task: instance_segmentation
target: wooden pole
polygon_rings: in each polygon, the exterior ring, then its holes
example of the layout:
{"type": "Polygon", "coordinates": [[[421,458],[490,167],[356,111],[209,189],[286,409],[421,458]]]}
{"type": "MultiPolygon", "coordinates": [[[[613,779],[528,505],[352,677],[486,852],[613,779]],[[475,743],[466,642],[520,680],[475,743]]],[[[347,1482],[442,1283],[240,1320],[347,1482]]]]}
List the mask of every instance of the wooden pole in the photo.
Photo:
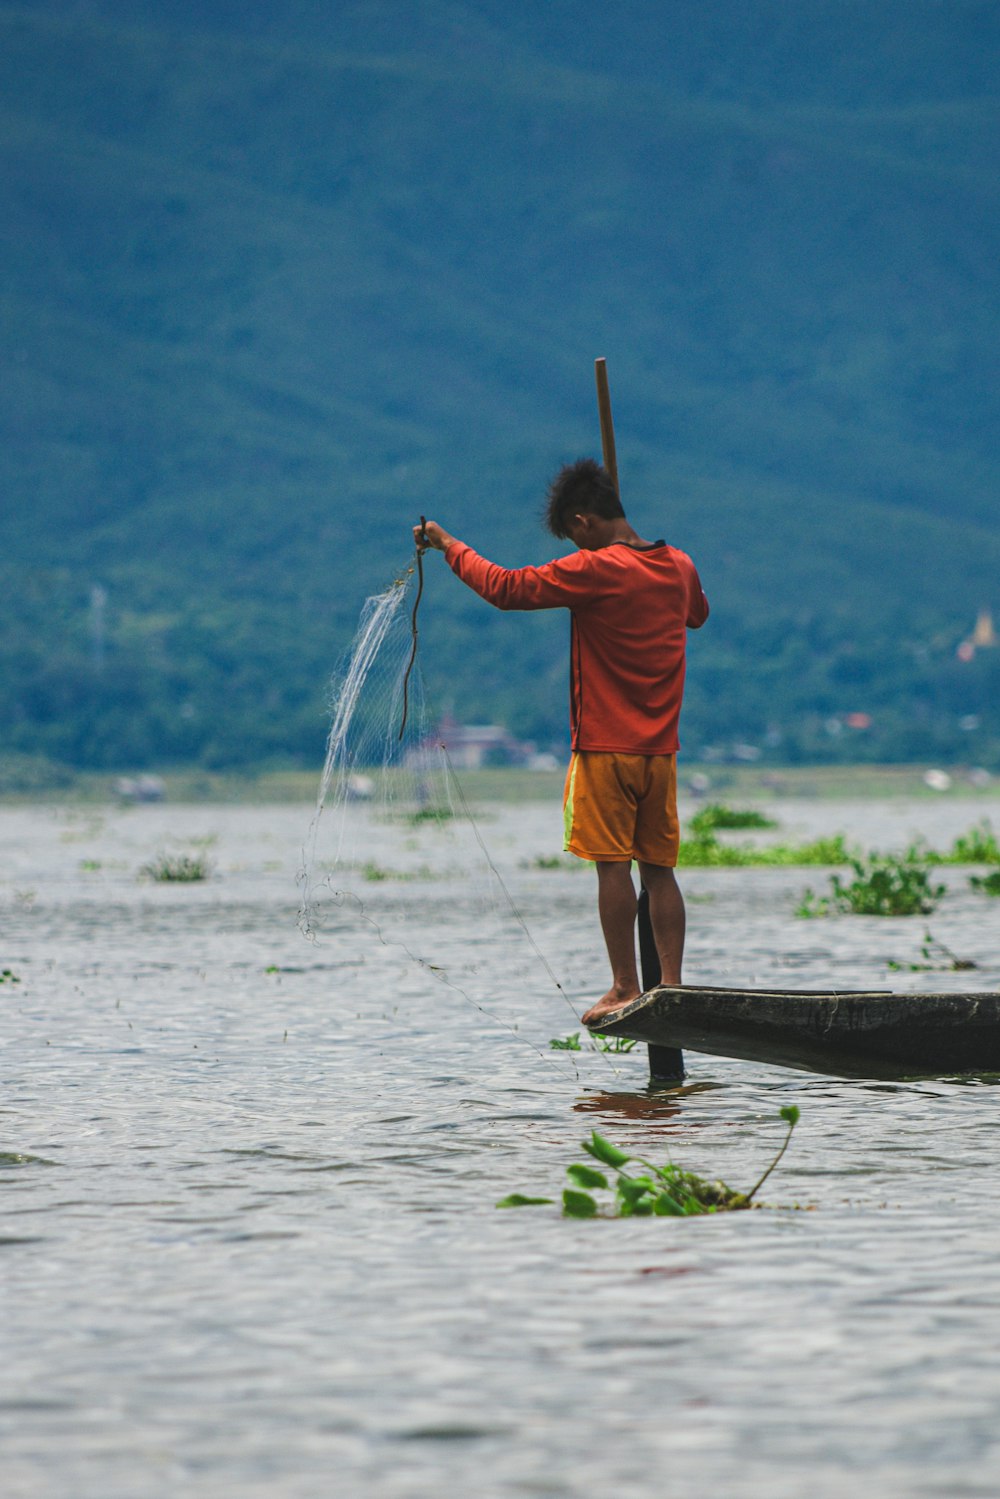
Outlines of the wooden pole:
{"type": "MultiPolygon", "coordinates": [[[[595,360],[595,374],[601,434],[603,465],[620,494],[612,413],[606,358],[600,357],[595,360]]],[[[648,911],[648,892],[641,886],[637,918],[643,989],[647,990],[659,984],[660,967],[648,911]]],[[[650,1080],[654,1084],[677,1083],[683,1080],[685,1075],[683,1052],[675,1048],[650,1044],[648,1048],[650,1080]]]]}
{"type": "Polygon", "coordinates": [[[603,465],[613,480],[616,490],[620,491],[617,466],[613,422],[606,359],[602,357],[595,359],[595,374],[602,445],[603,465]]]}

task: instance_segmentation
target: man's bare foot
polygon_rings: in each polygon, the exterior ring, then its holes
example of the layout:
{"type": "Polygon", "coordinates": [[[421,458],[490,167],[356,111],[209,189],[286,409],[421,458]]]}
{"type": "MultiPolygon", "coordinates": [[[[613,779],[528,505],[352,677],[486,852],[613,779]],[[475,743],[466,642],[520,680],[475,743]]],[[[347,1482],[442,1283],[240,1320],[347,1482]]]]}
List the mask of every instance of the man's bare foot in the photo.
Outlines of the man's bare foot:
{"type": "Polygon", "coordinates": [[[638,997],[641,991],[637,988],[632,993],[626,993],[613,988],[593,1005],[588,1010],[582,1017],[582,1023],[588,1026],[598,1024],[603,1017],[622,1008],[638,997]]]}

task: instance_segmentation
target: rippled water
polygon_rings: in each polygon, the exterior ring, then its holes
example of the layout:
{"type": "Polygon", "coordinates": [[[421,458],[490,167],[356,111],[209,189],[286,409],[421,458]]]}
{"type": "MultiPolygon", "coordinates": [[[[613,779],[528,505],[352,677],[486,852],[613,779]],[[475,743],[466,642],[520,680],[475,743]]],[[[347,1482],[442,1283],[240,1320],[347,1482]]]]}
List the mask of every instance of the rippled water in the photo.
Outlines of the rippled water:
{"type": "MultiPolygon", "coordinates": [[[[512,1495],[991,1495],[1000,1491],[1000,1296],[996,1089],[987,1079],[883,1085],[830,1079],[691,1054],[684,1089],[650,1093],[643,1057],[552,1053],[546,1044],[577,1024],[509,912],[482,917],[477,882],[440,829],[366,828],[370,858],[402,878],[353,882],[357,899],[331,911],[316,944],[298,933],[295,877],[309,809],[161,808],[104,811],[0,808],[0,962],[21,980],[0,985],[2,1358],[0,1384],[3,1495],[113,1499],[117,1496],[512,1495]],[[778,1209],[706,1219],[570,1222],[551,1207],[498,1213],[492,1204],[511,1190],[556,1196],[588,1130],[747,1187],[779,1144],[778,1107],[792,1101],[803,1111],[791,1150],[765,1192],[778,1209]],[[200,885],[141,883],[136,872],[158,849],[211,835],[215,875],[200,885]]],[[[791,914],[805,884],[825,889],[825,871],[689,871],[689,982],[887,985],[886,958],[917,959],[923,920],[803,920],[791,914]]],[[[606,984],[589,872],[522,867],[558,847],[559,809],[491,809],[482,835],[577,1013],[606,984]]],[[[901,847],[916,830],[943,846],[976,818],[976,806],[779,804],[783,838],[842,830],[879,847],[901,847]]],[[[1000,905],[970,891],[966,871],[949,869],[950,896],[929,922],[934,935],[980,966],[975,987],[1000,988],[1000,905]]],[[[904,973],[899,987],[969,987],[969,974],[904,973]]]]}

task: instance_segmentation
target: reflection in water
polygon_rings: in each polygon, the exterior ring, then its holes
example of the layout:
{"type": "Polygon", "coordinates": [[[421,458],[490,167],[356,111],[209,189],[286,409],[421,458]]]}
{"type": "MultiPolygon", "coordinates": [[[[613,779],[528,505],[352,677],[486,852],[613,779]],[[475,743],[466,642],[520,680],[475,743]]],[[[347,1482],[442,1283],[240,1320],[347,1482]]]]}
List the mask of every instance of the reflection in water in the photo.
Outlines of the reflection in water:
{"type": "Polygon", "coordinates": [[[668,1119],[682,1114],[682,1099],[724,1088],[724,1084],[713,1082],[696,1082],[663,1088],[651,1085],[639,1092],[607,1092],[587,1093],[572,1105],[574,1112],[599,1114],[629,1120],[668,1119]]]}

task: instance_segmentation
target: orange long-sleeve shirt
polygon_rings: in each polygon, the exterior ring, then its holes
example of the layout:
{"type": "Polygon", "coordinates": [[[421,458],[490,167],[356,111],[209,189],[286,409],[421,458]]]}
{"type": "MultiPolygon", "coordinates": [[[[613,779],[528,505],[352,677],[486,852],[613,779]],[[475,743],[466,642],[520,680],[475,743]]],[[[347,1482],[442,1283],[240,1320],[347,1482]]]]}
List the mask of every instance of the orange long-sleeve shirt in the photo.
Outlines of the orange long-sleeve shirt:
{"type": "Polygon", "coordinates": [[[685,671],[686,628],[700,628],[710,610],[693,562],[686,554],[661,542],[644,549],[618,542],[594,551],[581,550],[541,566],[507,570],[484,559],[465,543],[454,541],[446,550],[446,560],[458,577],[487,601],[504,611],[565,607],[571,611],[571,728],[573,749],[652,755],[676,753],[685,671]]]}

